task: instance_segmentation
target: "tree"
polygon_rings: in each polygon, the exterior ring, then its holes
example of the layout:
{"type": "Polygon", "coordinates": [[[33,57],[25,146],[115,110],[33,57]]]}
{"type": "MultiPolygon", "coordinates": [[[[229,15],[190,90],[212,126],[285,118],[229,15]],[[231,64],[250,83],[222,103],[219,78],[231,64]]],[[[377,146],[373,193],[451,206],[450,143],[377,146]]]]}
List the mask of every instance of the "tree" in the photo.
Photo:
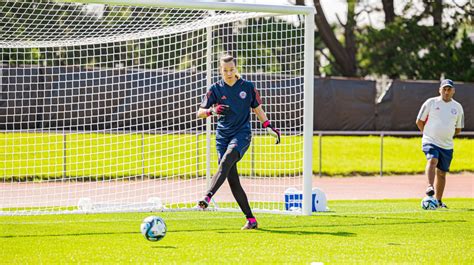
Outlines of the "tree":
{"type": "Polygon", "coordinates": [[[432,16],[433,18],[433,25],[436,27],[442,27],[442,23],[443,5],[442,0],[423,0],[425,7],[425,12],[428,16],[432,16]]]}
{"type": "Polygon", "coordinates": [[[389,24],[393,22],[394,21],[396,16],[394,10],[394,1],[392,0],[382,0],[383,7],[385,18],[385,24],[389,24]]]}
{"type": "MultiPolygon", "coordinates": [[[[471,20],[470,13],[470,4],[445,3],[441,0],[423,0],[423,10],[419,13],[414,6],[414,1],[403,2],[403,9],[400,14],[395,14],[395,7],[394,0],[381,0],[385,17],[383,29],[378,29],[370,25],[362,26],[356,26],[357,17],[360,13],[354,12],[358,0],[347,0],[347,22],[344,24],[340,22],[344,35],[336,36],[337,28],[331,27],[327,20],[319,0],[313,0],[316,11],[315,21],[319,35],[330,52],[328,56],[339,73],[345,76],[386,75],[395,78],[428,79],[438,79],[443,75],[448,75],[452,78],[462,81],[473,81],[473,70],[471,58],[474,53],[473,44],[466,31],[471,20]],[[448,14],[452,14],[450,18],[445,21],[442,19],[448,14]],[[448,8],[451,12],[443,12],[448,8]]],[[[379,8],[371,8],[363,10],[367,12],[379,12],[379,8]]],[[[297,0],[296,4],[302,5],[304,1],[297,0]]]]}
{"type": "Polygon", "coordinates": [[[358,36],[358,41],[361,47],[358,56],[362,74],[387,75],[392,78],[427,79],[438,79],[443,76],[462,81],[474,81],[474,72],[471,59],[474,52],[474,45],[472,41],[467,35],[466,28],[462,29],[463,24],[468,20],[467,6],[461,6],[462,10],[457,10],[451,19],[455,22],[451,25],[443,24],[440,15],[445,7],[438,1],[426,1],[424,10],[418,15],[410,17],[396,17],[392,23],[388,24],[382,29],[376,29],[369,27],[364,28],[358,36]],[[428,18],[433,18],[433,25],[420,22],[428,18]],[[467,12],[462,12],[463,8],[467,12]]]}
{"type": "Polygon", "coordinates": [[[326,46],[334,57],[337,68],[343,76],[357,76],[356,50],[357,51],[354,32],[356,24],[354,16],[355,14],[355,9],[356,1],[348,1],[347,23],[344,26],[345,46],[337,39],[336,35],[327,20],[321,5],[320,0],[314,0],[314,5],[316,9],[315,22],[322,40],[326,45],[326,46]]]}

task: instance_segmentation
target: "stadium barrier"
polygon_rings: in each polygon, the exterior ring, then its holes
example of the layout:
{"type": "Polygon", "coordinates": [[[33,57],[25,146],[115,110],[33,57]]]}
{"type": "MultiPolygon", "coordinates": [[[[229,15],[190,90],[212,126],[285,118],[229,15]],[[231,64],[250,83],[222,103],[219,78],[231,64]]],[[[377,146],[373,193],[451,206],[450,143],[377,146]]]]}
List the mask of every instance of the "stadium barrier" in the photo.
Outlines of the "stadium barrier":
{"type": "MultiPolygon", "coordinates": [[[[85,130],[112,130],[119,128],[138,131],[145,130],[182,130],[184,125],[205,130],[205,125],[202,121],[195,119],[195,113],[206,90],[206,76],[204,72],[196,72],[138,71],[113,69],[89,70],[79,68],[54,66],[48,67],[28,66],[18,67],[0,65],[0,130],[38,129],[85,130]],[[190,99],[185,105],[172,103],[173,95],[190,99]],[[199,89],[193,89],[192,85],[197,85],[199,89]]],[[[376,100],[376,81],[340,78],[314,78],[314,101],[313,130],[338,131],[412,131],[417,129],[414,121],[420,107],[426,99],[437,95],[438,81],[393,81],[383,95],[376,100]]],[[[299,94],[292,91],[295,87],[301,86],[302,78],[282,78],[277,75],[249,74],[243,76],[258,84],[270,118],[278,128],[299,128],[298,111],[288,111],[288,102],[299,102],[291,108],[300,110],[302,102],[298,100],[299,94]]],[[[465,116],[465,131],[474,131],[474,83],[456,83],[456,92],[455,99],[463,105],[465,116]]]]}

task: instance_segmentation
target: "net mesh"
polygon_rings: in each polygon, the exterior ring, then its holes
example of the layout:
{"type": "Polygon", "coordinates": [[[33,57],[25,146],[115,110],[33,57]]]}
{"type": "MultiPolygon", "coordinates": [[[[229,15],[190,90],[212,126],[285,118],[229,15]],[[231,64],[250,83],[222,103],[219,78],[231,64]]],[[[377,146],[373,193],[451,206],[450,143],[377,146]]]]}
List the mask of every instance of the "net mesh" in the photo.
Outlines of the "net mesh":
{"type": "MultiPolygon", "coordinates": [[[[303,94],[304,26],[297,16],[282,16],[256,12],[238,12],[68,3],[17,1],[1,1],[0,6],[0,94],[0,214],[29,214],[193,209],[197,200],[204,195],[211,176],[217,169],[217,155],[213,144],[215,120],[210,135],[206,131],[206,120],[196,119],[196,112],[207,87],[219,80],[218,65],[219,57],[226,52],[238,57],[238,69],[243,78],[253,81],[263,100],[263,107],[273,124],[282,131],[282,143],[278,145],[265,133],[256,117],[252,116],[253,143],[238,165],[241,181],[254,210],[286,211],[284,192],[289,187],[302,190],[303,128],[303,94]],[[208,159],[211,167],[208,175],[208,159]]],[[[226,183],[214,197],[214,207],[221,209],[238,209],[226,183]]]]}

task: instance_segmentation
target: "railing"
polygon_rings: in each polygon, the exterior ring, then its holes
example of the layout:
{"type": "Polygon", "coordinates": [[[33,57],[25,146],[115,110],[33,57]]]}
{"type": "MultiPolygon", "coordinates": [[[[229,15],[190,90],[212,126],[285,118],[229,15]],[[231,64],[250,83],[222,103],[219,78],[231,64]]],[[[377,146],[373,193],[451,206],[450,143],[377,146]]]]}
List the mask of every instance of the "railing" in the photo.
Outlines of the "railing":
{"type": "MultiPolygon", "coordinates": [[[[312,135],[319,135],[319,177],[323,176],[322,175],[322,139],[324,135],[329,136],[361,136],[380,135],[380,176],[383,177],[383,164],[384,142],[384,136],[420,136],[423,134],[419,131],[314,131],[312,135]]],[[[462,137],[474,137],[474,131],[469,131],[465,132],[461,132],[459,136],[462,137]]]]}
{"type": "MultiPolygon", "coordinates": [[[[319,136],[318,148],[319,152],[318,159],[319,157],[318,174],[321,178],[322,174],[322,160],[323,156],[322,152],[323,148],[322,140],[324,136],[365,136],[378,135],[380,138],[380,176],[383,176],[384,168],[384,136],[421,136],[421,132],[417,131],[313,131],[313,136],[319,136]]],[[[107,133],[124,134],[134,134],[141,135],[141,153],[142,175],[145,175],[144,138],[144,134],[183,134],[196,134],[196,175],[200,174],[200,166],[202,161],[200,161],[199,146],[202,141],[201,137],[207,133],[204,131],[188,131],[186,132],[172,131],[107,131],[107,133]]],[[[67,138],[69,133],[101,133],[96,131],[65,131],[61,132],[55,132],[63,135],[63,172],[64,178],[67,178],[67,138]]],[[[249,151],[251,158],[251,175],[255,175],[255,158],[253,142],[249,151]]],[[[0,130],[0,133],[17,132],[50,132],[52,131],[30,130],[20,130],[14,131],[0,130]]],[[[465,137],[474,138],[474,131],[469,131],[465,132],[461,132],[458,137],[465,137]]],[[[254,131],[253,133],[257,135],[266,134],[264,131],[254,131]]],[[[291,132],[283,132],[287,135],[291,135],[291,132]]],[[[301,131],[296,134],[301,135],[301,131]]],[[[313,169],[317,166],[313,165],[313,169]]]]}

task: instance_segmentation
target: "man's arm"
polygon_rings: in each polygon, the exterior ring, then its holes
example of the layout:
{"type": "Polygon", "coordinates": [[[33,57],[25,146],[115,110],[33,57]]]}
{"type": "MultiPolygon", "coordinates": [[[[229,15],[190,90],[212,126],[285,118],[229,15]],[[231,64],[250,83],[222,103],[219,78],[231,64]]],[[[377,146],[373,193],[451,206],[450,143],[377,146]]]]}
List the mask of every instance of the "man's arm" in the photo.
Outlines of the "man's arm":
{"type": "Polygon", "coordinates": [[[462,106],[460,106],[460,112],[459,110],[458,115],[456,123],[454,136],[459,135],[462,129],[463,127],[464,129],[464,112],[462,106]]]}
{"type": "Polygon", "coordinates": [[[428,119],[430,108],[431,105],[433,101],[432,99],[428,99],[428,100],[424,102],[417,116],[416,120],[416,124],[419,129],[422,133],[424,132],[424,128],[428,119]]]}
{"type": "Polygon", "coordinates": [[[417,119],[416,122],[416,124],[420,131],[423,132],[425,125],[426,124],[425,121],[423,121],[419,119],[417,119]]]}
{"type": "Polygon", "coordinates": [[[459,135],[462,129],[463,128],[455,128],[455,132],[454,136],[455,136],[459,135]]]}

